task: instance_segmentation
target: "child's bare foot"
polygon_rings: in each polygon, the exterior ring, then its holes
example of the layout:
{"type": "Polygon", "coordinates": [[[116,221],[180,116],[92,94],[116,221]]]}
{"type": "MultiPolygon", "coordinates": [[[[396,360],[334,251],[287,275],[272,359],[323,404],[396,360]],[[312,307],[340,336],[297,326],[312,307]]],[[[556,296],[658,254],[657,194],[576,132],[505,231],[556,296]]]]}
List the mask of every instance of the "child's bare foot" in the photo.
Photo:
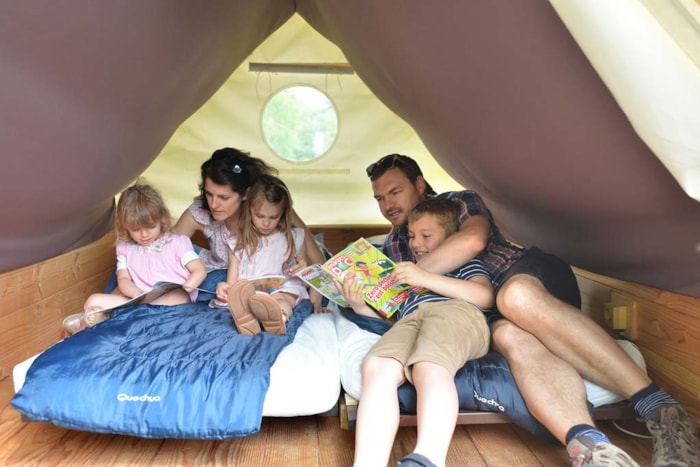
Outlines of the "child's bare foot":
{"type": "Polygon", "coordinates": [[[92,326],[107,319],[111,316],[111,310],[104,310],[104,308],[99,306],[94,305],[89,307],[85,310],[84,317],[85,324],[88,326],[92,326]]]}
{"type": "Polygon", "coordinates": [[[272,296],[265,294],[256,294],[250,298],[250,308],[252,312],[260,321],[265,331],[271,334],[286,334],[286,317],[280,304],[272,296]]]}
{"type": "Polygon", "coordinates": [[[239,280],[230,287],[228,298],[228,307],[234,321],[235,326],[240,334],[249,335],[257,334],[261,332],[261,328],[255,315],[251,313],[249,305],[251,297],[255,295],[255,290],[253,284],[246,280],[239,280]]]}

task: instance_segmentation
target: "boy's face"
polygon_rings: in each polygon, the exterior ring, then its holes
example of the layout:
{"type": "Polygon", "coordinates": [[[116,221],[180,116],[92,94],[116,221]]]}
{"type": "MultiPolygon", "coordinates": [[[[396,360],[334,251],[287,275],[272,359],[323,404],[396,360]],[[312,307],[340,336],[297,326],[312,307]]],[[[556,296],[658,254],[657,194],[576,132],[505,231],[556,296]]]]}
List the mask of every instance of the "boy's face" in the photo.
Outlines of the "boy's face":
{"type": "Polygon", "coordinates": [[[422,177],[418,177],[415,184],[411,182],[401,170],[397,168],[391,168],[378,178],[372,182],[374,196],[384,217],[394,226],[400,226],[406,224],[410,210],[414,208],[418,203],[424,199],[425,189],[425,184],[422,177]]]}
{"type": "Polygon", "coordinates": [[[425,214],[419,218],[410,221],[408,225],[408,232],[409,246],[415,257],[417,262],[424,256],[436,249],[446,238],[446,232],[434,215],[429,214],[425,214]]]}

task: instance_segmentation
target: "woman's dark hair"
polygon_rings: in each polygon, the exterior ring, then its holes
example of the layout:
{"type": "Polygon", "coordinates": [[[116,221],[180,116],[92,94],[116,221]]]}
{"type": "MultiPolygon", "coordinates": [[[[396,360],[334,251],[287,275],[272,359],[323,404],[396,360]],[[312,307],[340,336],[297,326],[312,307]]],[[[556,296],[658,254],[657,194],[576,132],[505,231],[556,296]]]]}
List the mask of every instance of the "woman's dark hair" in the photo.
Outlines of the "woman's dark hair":
{"type": "Polygon", "coordinates": [[[214,183],[218,185],[227,185],[235,192],[244,197],[250,187],[254,185],[261,175],[277,175],[277,170],[258,158],[253,157],[249,154],[234,148],[222,148],[215,151],[210,158],[201,165],[201,181],[199,186],[202,207],[210,212],[204,189],[206,179],[210,179],[214,183]]]}

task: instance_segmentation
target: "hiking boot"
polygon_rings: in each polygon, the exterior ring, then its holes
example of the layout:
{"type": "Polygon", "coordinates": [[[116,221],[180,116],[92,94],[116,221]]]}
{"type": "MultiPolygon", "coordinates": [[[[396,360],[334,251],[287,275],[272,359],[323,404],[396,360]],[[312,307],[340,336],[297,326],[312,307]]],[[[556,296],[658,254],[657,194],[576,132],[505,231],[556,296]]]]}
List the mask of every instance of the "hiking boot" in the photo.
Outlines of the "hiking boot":
{"type": "Polygon", "coordinates": [[[645,423],[652,436],[653,448],[652,465],[656,467],[667,466],[700,466],[700,441],[698,435],[698,427],[694,421],[679,404],[660,406],[652,412],[650,420],[645,423]]]}
{"type": "Polygon", "coordinates": [[[579,436],[572,439],[567,446],[567,450],[573,467],[590,467],[599,466],[622,467],[640,467],[626,452],[609,443],[593,443],[592,439],[587,436],[579,436]]]}

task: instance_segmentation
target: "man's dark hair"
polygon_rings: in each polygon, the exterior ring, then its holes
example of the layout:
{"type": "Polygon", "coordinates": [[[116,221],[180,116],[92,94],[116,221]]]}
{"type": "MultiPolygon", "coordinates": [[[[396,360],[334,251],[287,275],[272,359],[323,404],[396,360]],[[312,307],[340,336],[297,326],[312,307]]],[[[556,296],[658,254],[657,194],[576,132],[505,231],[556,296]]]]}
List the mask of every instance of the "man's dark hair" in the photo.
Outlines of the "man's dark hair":
{"type": "Polygon", "coordinates": [[[435,195],[436,193],[425,179],[420,168],[415,160],[407,156],[399,154],[390,154],[383,157],[376,162],[367,167],[366,172],[371,181],[374,181],[383,175],[388,170],[392,168],[396,168],[402,171],[410,181],[414,184],[419,176],[423,177],[426,185],[426,195],[435,195]]]}

